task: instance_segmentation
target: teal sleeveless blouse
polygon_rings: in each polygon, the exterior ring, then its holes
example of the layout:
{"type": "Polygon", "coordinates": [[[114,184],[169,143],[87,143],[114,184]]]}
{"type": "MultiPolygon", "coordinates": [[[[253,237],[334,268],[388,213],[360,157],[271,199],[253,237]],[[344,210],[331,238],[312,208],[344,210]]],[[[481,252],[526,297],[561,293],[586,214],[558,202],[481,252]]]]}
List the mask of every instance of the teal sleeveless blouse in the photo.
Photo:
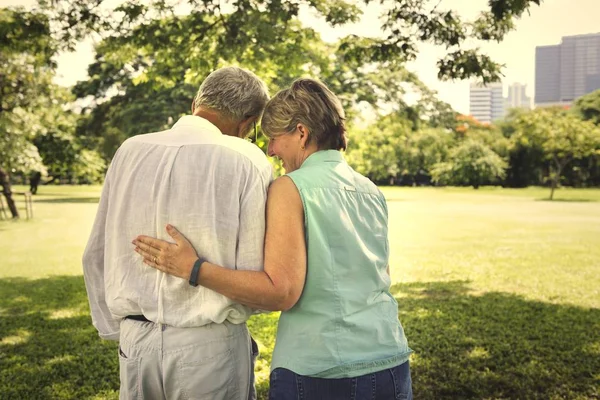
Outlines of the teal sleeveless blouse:
{"type": "Polygon", "coordinates": [[[285,368],[301,375],[326,378],[354,377],[394,367],[407,361],[411,352],[398,317],[398,304],[390,292],[391,281],[386,271],[389,256],[387,207],[384,196],[372,182],[354,171],[345,161],[341,152],[333,150],[315,152],[307,158],[299,169],[288,174],[298,188],[304,207],[307,254],[307,274],[302,296],[293,308],[281,314],[271,368],[285,368]]]}

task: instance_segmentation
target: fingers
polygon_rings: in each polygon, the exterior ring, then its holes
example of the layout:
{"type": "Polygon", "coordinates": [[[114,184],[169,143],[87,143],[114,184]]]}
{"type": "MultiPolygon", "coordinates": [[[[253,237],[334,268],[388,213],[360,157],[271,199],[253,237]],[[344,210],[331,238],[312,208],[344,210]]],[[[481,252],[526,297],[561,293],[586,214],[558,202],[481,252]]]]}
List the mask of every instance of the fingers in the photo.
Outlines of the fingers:
{"type": "Polygon", "coordinates": [[[167,224],[166,229],[168,234],[176,241],[177,245],[180,245],[189,244],[189,242],[185,236],[180,233],[175,227],[170,224],[167,224]]]}
{"type": "Polygon", "coordinates": [[[146,252],[139,247],[136,247],[134,250],[143,257],[143,263],[149,266],[159,270],[166,271],[166,267],[165,265],[161,265],[159,256],[150,254],[151,253],[146,252]]]}
{"type": "Polygon", "coordinates": [[[155,261],[158,261],[157,256],[151,254],[143,250],[139,247],[135,247],[135,251],[142,256],[144,262],[150,262],[153,264],[150,266],[154,266],[154,264],[159,264],[155,261]]]}
{"type": "Polygon", "coordinates": [[[171,237],[177,241],[180,236],[182,236],[180,232],[173,226],[169,224],[167,224],[166,228],[167,232],[171,237]]]}
{"type": "Polygon", "coordinates": [[[135,242],[137,241],[157,250],[159,250],[167,248],[170,243],[166,241],[143,235],[139,235],[134,241],[135,242]]]}
{"type": "Polygon", "coordinates": [[[149,259],[145,258],[143,259],[143,263],[151,267],[159,270],[164,271],[160,264],[158,264],[149,259]]]}
{"type": "Polygon", "coordinates": [[[140,249],[139,253],[146,257],[150,259],[152,259],[152,257],[157,256],[160,254],[160,249],[155,248],[147,244],[140,240],[136,239],[131,243],[137,246],[136,247],[140,249]]]}

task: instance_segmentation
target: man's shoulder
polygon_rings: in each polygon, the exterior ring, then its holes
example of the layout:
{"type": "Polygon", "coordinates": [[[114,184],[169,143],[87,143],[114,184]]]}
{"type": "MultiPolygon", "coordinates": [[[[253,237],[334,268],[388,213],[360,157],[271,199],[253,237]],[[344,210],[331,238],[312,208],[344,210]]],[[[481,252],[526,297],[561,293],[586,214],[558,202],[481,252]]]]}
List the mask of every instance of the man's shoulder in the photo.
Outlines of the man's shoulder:
{"type": "Polygon", "coordinates": [[[164,130],[162,131],[152,132],[148,133],[140,134],[127,138],[126,140],[122,142],[118,149],[118,151],[132,147],[135,148],[141,143],[151,142],[153,138],[160,137],[168,134],[170,130],[164,130]]]}
{"type": "Polygon", "coordinates": [[[246,140],[234,137],[223,135],[222,145],[238,156],[246,159],[257,168],[261,169],[271,169],[271,165],[266,156],[259,147],[246,140]]]}
{"type": "Polygon", "coordinates": [[[127,139],[123,142],[123,145],[129,143],[145,142],[153,139],[154,138],[159,138],[168,135],[171,133],[172,129],[168,129],[166,130],[158,131],[140,134],[131,137],[127,139]]]}

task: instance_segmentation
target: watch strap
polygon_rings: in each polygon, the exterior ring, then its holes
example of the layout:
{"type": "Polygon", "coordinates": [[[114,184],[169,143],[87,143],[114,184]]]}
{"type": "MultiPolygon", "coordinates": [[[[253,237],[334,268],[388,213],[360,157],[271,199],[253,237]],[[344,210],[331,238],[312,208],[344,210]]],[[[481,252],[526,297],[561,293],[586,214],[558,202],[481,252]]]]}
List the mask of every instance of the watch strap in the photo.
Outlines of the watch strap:
{"type": "Polygon", "coordinates": [[[189,284],[194,287],[196,287],[199,285],[198,281],[198,277],[200,269],[203,263],[207,261],[206,259],[202,258],[198,258],[195,262],[191,271],[189,280],[189,284]]]}

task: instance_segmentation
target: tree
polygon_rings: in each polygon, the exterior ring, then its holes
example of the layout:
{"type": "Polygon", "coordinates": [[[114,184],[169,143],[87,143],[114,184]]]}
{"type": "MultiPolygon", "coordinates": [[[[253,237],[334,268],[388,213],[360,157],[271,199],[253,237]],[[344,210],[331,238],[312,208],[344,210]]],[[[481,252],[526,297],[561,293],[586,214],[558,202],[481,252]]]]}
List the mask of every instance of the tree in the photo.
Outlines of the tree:
{"type": "MultiPolygon", "coordinates": [[[[236,49],[244,47],[260,53],[264,43],[269,43],[269,37],[287,37],[276,35],[290,23],[298,20],[301,4],[294,0],[284,0],[269,2],[254,0],[235,0],[227,4],[217,0],[158,0],[146,5],[136,0],[125,0],[110,10],[98,0],[38,0],[39,9],[47,15],[54,28],[54,35],[66,48],[73,47],[75,41],[93,31],[108,37],[127,37],[134,30],[144,27],[148,28],[145,36],[141,31],[138,43],[142,47],[146,40],[160,40],[170,36],[162,34],[171,28],[154,22],[169,19],[180,13],[183,5],[191,10],[191,15],[195,15],[194,35],[189,40],[206,37],[215,38],[219,47],[236,49]],[[256,16],[260,14],[269,15],[268,25],[264,26],[256,16]]],[[[485,83],[500,80],[502,68],[477,48],[467,44],[474,39],[481,41],[501,41],[507,33],[514,29],[514,19],[519,18],[534,5],[540,5],[543,0],[488,0],[488,7],[472,20],[466,20],[453,11],[443,7],[453,2],[440,0],[433,3],[428,0],[398,0],[391,3],[382,1],[385,11],[380,20],[384,37],[375,39],[351,35],[345,38],[338,48],[349,58],[360,59],[361,64],[393,60],[409,61],[416,58],[418,43],[425,42],[444,47],[448,53],[438,61],[438,77],[443,80],[478,77],[485,83]]],[[[310,0],[303,5],[333,27],[356,21],[360,15],[358,4],[369,5],[372,0],[363,0],[359,3],[343,0],[310,0]]],[[[176,68],[177,55],[173,53],[176,68]]],[[[173,29],[180,29],[178,22],[173,29]]],[[[227,59],[231,53],[225,53],[227,59]]]]}
{"type": "Polygon", "coordinates": [[[393,184],[403,168],[399,160],[405,160],[402,154],[406,149],[405,143],[407,136],[411,130],[411,122],[405,119],[397,118],[394,114],[381,119],[371,126],[364,129],[354,131],[350,138],[347,153],[348,163],[360,173],[377,182],[384,182],[393,184]]]}
{"type": "Polygon", "coordinates": [[[449,161],[439,163],[433,166],[431,173],[434,181],[441,184],[466,185],[473,186],[476,190],[482,185],[496,182],[504,178],[507,165],[505,161],[489,147],[480,141],[473,139],[466,139],[459,145],[450,151],[449,161]]]}
{"type": "Polygon", "coordinates": [[[514,140],[513,137],[518,129],[516,121],[519,116],[530,111],[522,109],[512,108],[502,122],[498,122],[498,126],[508,144],[508,153],[507,155],[508,167],[505,180],[505,185],[509,187],[526,187],[532,185],[543,185],[544,170],[547,163],[544,158],[541,149],[524,144],[514,140]]]}
{"type": "Polygon", "coordinates": [[[93,181],[103,172],[105,166],[98,154],[89,149],[85,149],[80,141],[74,136],[76,123],[78,116],[67,108],[74,99],[69,90],[59,87],[53,83],[55,64],[52,58],[59,49],[68,48],[68,44],[62,43],[54,36],[51,18],[40,10],[26,11],[22,8],[8,9],[1,8],[0,16],[0,79],[0,163],[12,172],[23,176],[33,171],[50,174],[53,178],[67,176],[71,179],[93,181]]]}
{"type": "Polygon", "coordinates": [[[542,153],[544,158],[549,162],[549,172],[547,177],[551,185],[550,200],[553,199],[554,191],[558,186],[563,175],[565,167],[574,160],[579,160],[586,157],[600,155],[600,129],[590,122],[580,120],[577,116],[562,109],[548,108],[521,114],[516,120],[517,131],[513,136],[514,143],[519,146],[536,148],[542,153]]]}
{"type": "MultiPolygon", "coordinates": [[[[313,29],[303,27],[295,20],[281,26],[271,27],[274,17],[264,12],[256,12],[252,25],[244,34],[257,37],[255,42],[261,41],[260,49],[249,47],[247,42],[229,44],[222,48],[210,35],[188,40],[181,39],[195,35],[199,15],[174,16],[158,21],[151,21],[152,26],[161,27],[161,40],[155,40],[156,33],[146,38],[148,28],[144,26],[133,29],[130,37],[108,38],[96,47],[96,62],[89,67],[90,79],[77,84],[74,91],[78,97],[93,96],[96,100],[88,109],[78,128],[78,133],[97,145],[107,159],[111,158],[119,144],[126,138],[139,133],[163,129],[182,114],[189,111],[190,101],[202,79],[216,67],[231,64],[242,65],[252,70],[265,79],[273,92],[290,83],[294,78],[309,73],[320,76],[340,98],[347,113],[347,120],[351,122],[358,113],[357,104],[368,103],[376,110],[381,107],[394,108],[402,112],[409,109],[402,98],[407,91],[420,95],[414,118],[418,122],[442,125],[453,112],[448,105],[436,111],[435,104],[439,103],[434,94],[412,73],[396,60],[364,65],[355,60],[342,61],[344,56],[336,46],[324,43],[313,29]],[[272,33],[267,39],[259,37],[267,30],[272,33]]],[[[222,18],[233,18],[229,15],[222,18]]]]}
{"type": "Polygon", "coordinates": [[[11,172],[26,172],[33,169],[40,170],[44,168],[38,150],[30,141],[36,128],[40,124],[28,114],[30,109],[44,102],[51,91],[52,65],[51,60],[54,50],[49,35],[49,26],[47,18],[43,14],[14,10],[0,9],[0,164],[11,172]]]}
{"type": "Polygon", "coordinates": [[[600,125],[600,89],[576,99],[573,111],[578,115],[584,120],[588,120],[592,122],[597,125],[600,125]]]}
{"type": "Polygon", "coordinates": [[[434,165],[446,161],[448,157],[450,150],[455,144],[452,132],[447,130],[441,129],[426,128],[421,130],[410,133],[406,144],[407,148],[404,154],[405,160],[404,164],[405,168],[403,173],[412,180],[412,185],[421,184],[430,184],[431,178],[431,171],[434,165]]]}
{"type": "MultiPolygon", "coordinates": [[[[0,31],[5,34],[0,44],[13,48],[8,54],[17,58],[23,54],[36,57],[38,70],[28,77],[51,77],[54,71],[52,56],[59,50],[72,49],[78,40],[91,34],[100,38],[96,60],[89,68],[90,79],[77,85],[74,92],[78,97],[92,96],[94,101],[80,122],[75,135],[82,146],[102,149],[105,158],[109,158],[122,140],[136,133],[162,129],[189,109],[189,101],[200,81],[211,71],[223,65],[237,64],[252,69],[275,89],[287,85],[293,77],[308,74],[321,77],[342,98],[350,119],[355,113],[354,105],[367,101],[376,108],[385,104],[406,115],[413,123],[412,130],[418,130],[423,122],[432,126],[447,126],[454,112],[448,107],[438,113],[439,102],[428,96],[414,75],[404,69],[405,63],[415,57],[418,42],[427,42],[446,47],[448,54],[438,62],[439,79],[459,79],[477,77],[484,82],[498,80],[501,67],[467,43],[469,37],[484,41],[501,40],[513,27],[513,21],[542,0],[489,0],[489,8],[472,21],[466,21],[450,10],[443,10],[443,0],[432,8],[428,0],[402,0],[384,4],[386,12],[381,19],[383,38],[374,39],[351,35],[334,45],[324,44],[313,30],[302,26],[299,20],[300,4],[294,0],[284,0],[266,3],[259,0],[238,0],[227,3],[215,0],[157,0],[148,5],[135,0],[126,0],[113,7],[99,0],[38,0],[38,4],[29,14],[22,9],[5,10],[9,18],[0,18],[0,31]],[[423,96],[416,106],[406,106],[403,98],[407,83],[423,96]]],[[[332,27],[356,21],[360,15],[359,4],[345,0],[310,0],[305,5],[332,27]]],[[[21,99],[31,100],[36,97],[24,85],[21,99]]],[[[28,73],[24,62],[17,73],[28,73]]],[[[49,85],[29,85],[43,91],[49,85]]],[[[14,65],[11,60],[3,65],[14,65]]]]}

